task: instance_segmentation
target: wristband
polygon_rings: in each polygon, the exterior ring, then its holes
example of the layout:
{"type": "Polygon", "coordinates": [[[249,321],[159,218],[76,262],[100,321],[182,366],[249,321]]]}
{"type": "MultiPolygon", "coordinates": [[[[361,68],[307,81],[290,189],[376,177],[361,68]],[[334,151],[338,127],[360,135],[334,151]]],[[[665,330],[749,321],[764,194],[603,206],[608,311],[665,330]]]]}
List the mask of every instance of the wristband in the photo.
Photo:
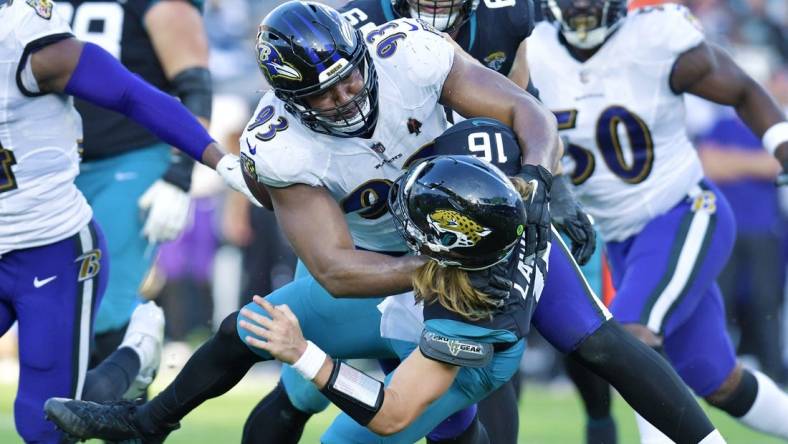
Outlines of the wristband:
{"type": "Polygon", "coordinates": [[[779,145],[788,141],[788,121],[783,121],[772,126],[763,134],[762,141],[764,147],[770,154],[774,155],[776,150],[779,145]]]}
{"type": "Polygon", "coordinates": [[[367,426],[376,415],[382,407],[385,391],[383,383],[359,370],[335,358],[333,368],[328,382],[321,391],[328,399],[360,425],[367,426]]]}
{"type": "Polygon", "coordinates": [[[305,351],[302,355],[296,362],[292,364],[292,368],[302,375],[306,379],[310,381],[315,378],[325,361],[327,354],[323,351],[311,341],[307,341],[307,347],[305,351]]]}

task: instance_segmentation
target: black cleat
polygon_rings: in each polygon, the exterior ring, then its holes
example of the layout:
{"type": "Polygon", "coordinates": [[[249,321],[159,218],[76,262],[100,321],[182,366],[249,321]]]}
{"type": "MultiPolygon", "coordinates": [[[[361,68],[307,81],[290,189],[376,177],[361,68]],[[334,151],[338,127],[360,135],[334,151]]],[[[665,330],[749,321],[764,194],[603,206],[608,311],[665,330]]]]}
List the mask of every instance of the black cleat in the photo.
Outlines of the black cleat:
{"type": "Polygon", "coordinates": [[[71,438],[82,440],[94,438],[110,441],[126,441],[146,443],[155,443],[162,442],[168,433],[178,428],[179,424],[170,425],[166,429],[153,434],[142,430],[134,420],[137,404],[130,401],[109,401],[100,403],[62,398],[49,398],[44,405],[45,416],[71,438]]]}

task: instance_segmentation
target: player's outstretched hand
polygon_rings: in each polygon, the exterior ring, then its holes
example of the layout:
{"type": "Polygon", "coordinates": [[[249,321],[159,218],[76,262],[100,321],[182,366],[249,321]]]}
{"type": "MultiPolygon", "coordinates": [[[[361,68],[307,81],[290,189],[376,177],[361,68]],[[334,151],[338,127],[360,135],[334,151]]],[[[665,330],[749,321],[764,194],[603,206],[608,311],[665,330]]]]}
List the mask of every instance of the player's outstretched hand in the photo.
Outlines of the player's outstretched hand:
{"type": "Polygon", "coordinates": [[[303,336],[298,320],[286,304],[275,306],[260,296],[254,296],[253,301],[267,313],[268,317],[245,308],[240,311],[241,318],[239,325],[256,336],[248,335],[242,339],[250,346],[264,350],[271,354],[275,359],[288,364],[292,364],[298,360],[307,348],[307,343],[303,336]]]}
{"type": "Polygon", "coordinates": [[[513,286],[513,282],[508,265],[508,261],[504,261],[494,266],[481,270],[467,272],[470,281],[473,288],[497,300],[503,300],[507,298],[513,286]]]}
{"type": "Polygon", "coordinates": [[[259,207],[263,207],[251,192],[246,183],[243,177],[239,157],[232,154],[226,154],[220,159],[216,165],[215,170],[223,179],[230,188],[243,194],[255,205],[259,207]]]}
{"type": "Polygon", "coordinates": [[[527,220],[526,229],[526,237],[527,243],[526,256],[546,250],[551,238],[551,230],[550,225],[551,221],[549,205],[550,201],[550,192],[552,185],[552,174],[542,166],[525,164],[518,175],[532,186],[532,191],[529,198],[524,199],[527,220]]]}
{"type": "Polygon", "coordinates": [[[186,226],[189,218],[190,198],[189,194],[180,188],[163,180],[158,180],[138,199],[138,206],[142,211],[147,212],[147,215],[142,234],[152,243],[158,243],[172,240],[178,237],[186,226]]]}
{"type": "Polygon", "coordinates": [[[579,265],[585,265],[594,253],[596,244],[595,232],[589,217],[582,209],[577,202],[572,191],[568,176],[564,175],[554,177],[553,186],[551,191],[550,212],[553,224],[570,238],[572,247],[572,255],[579,265]]]}

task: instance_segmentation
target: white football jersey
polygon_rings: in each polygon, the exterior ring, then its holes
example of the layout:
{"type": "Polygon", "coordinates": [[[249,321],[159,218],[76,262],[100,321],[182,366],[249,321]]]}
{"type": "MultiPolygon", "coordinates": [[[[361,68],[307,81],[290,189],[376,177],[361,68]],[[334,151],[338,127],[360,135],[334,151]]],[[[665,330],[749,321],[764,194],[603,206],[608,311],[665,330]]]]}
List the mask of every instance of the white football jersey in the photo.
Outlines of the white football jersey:
{"type": "Polygon", "coordinates": [[[372,138],[342,138],[316,133],[305,126],[294,116],[286,111],[284,103],[270,90],[261,100],[240,141],[242,158],[248,171],[252,171],[260,181],[271,187],[284,187],[294,184],[304,184],[326,188],[343,211],[356,246],[368,250],[388,252],[403,252],[407,249],[387,210],[386,201],[390,185],[402,172],[403,165],[419,148],[439,135],[448,127],[443,107],[438,104],[444,82],[452,66],[454,53],[450,43],[412,19],[400,19],[378,27],[382,32],[370,43],[369,33],[366,39],[378,75],[379,115],[372,138]],[[384,52],[385,58],[378,53],[378,44],[396,33],[404,33],[392,51],[384,52]]]}
{"type": "Polygon", "coordinates": [[[70,28],[58,15],[52,13],[53,2],[46,0],[17,0],[0,8],[0,126],[0,242],[0,255],[9,251],[49,244],[70,237],[91,220],[92,212],[85,199],[73,182],[79,171],[78,141],[82,138],[81,120],[69,96],[53,94],[38,95],[26,85],[30,85],[32,73],[28,66],[26,49],[53,36],[70,33],[70,28]]]}
{"type": "Polygon", "coordinates": [[[584,63],[577,61],[559,41],[557,28],[547,22],[538,25],[529,40],[528,61],[533,81],[539,90],[541,99],[556,115],[571,165],[567,170],[571,173],[577,195],[585,209],[595,219],[598,230],[606,241],[620,241],[638,233],[652,218],[664,213],[677,204],[703,176],[701,164],[685,130],[685,110],[683,96],[672,91],[669,84],[670,73],[678,56],[703,42],[703,34],[691,13],[683,6],[672,4],[633,11],[595,55],[584,63]]]}

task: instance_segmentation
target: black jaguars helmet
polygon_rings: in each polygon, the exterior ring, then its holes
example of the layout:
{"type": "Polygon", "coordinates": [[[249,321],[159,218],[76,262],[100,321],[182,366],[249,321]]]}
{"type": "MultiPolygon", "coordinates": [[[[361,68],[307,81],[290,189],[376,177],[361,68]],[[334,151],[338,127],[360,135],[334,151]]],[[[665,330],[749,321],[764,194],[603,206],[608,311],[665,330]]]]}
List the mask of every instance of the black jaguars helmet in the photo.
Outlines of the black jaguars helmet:
{"type": "Polygon", "coordinates": [[[468,21],[479,5],[479,0],[390,0],[395,13],[402,17],[406,17],[417,18],[423,20],[437,29],[451,34],[468,21]]]}
{"type": "Polygon", "coordinates": [[[590,49],[601,45],[604,41],[618,26],[626,13],[627,0],[540,0],[543,14],[548,21],[558,25],[563,36],[570,45],[583,49],[590,49]]]}
{"type": "Polygon", "coordinates": [[[265,17],[259,26],[256,42],[257,61],[262,73],[280,99],[284,101],[288,111],[299,118],[304,125],[316,132],[341,137],[358,137],[369,133],[375,126],[378,114],[378,82],[373,62],[359,31],[355,29],[334,9],[322,4],[302,1],[290,1],[279,6],[265,17]],[[363,89],[348,102],[326,111],[311,110],[303,99],[308,96],[322,94],[339,82],[354,73],[356,69],[360,70],[365,82],[363,89]]]}
{"type": "Polygon", "coordinates": [[[495,167],[473,156],[435,156],[417,163],[396,180],[389,192],[388,204],[397,228],[413,251],[428,256],[444,266],[454,266],[467,270],[477,270],[490,267],[506,259],[513,250],[524,231],[526,220],[525,208],[520,195],[506,176],[495,167]]]}

